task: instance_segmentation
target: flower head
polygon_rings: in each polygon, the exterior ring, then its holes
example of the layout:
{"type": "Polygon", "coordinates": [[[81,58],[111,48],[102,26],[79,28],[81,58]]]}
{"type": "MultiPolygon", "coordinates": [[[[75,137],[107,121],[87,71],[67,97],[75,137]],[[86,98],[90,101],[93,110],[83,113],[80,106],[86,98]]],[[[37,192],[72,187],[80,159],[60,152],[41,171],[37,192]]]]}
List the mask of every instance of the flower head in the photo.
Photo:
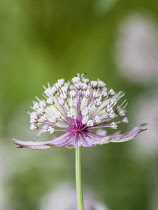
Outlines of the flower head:
{"type": "Polygon", "coordinates": [[[132,139],[139,133],[145,130],[142,125],[136,127],[128,133],[122,134],[119,131],[115,132],[111,135],[107,135],[106,128],[117,129],[119,123],[128,123],[128,121],[125,108],[127,104],[125,99],[119,106],[118,104],[120,100],[125,94],[121,91],[117,93],[112,89],[108,90],[105,83],[100,80],[94,81],[84,78],[84,74],[78,74],[69,82],[67,82],[63,79],[58,80],[53,86],[44,87],[44,94],[45,100],[40,100],[38,97],[36,102],[33,102],[33,107],[32,105],[33,112],[29,113],[30,115],[31,130],[40,130],[40,132],[47,132],[53,135],[59,133],[63,135],[55,137],[50,141],[39,142],[33,141],[22,141],[15,139],[13,139],[20,148],[41,149],[47,149],[45,148],[64,146],[70,148],[75,148],[81,146],[86,147],[90,147],[111,142],[124,142],[132,139]]]}

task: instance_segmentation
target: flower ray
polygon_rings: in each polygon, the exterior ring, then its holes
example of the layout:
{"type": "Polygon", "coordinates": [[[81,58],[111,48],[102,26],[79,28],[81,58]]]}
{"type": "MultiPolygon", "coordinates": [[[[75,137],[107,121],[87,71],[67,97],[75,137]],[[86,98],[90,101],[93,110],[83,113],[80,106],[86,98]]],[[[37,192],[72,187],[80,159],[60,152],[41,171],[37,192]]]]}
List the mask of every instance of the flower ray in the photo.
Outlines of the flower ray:
{"type": "Polygon", "coordinates": [[[147,124],[142,124],[142,125],[134,127],[132,130],[123,134],[120,134],[120,131],[118,131],[111,135],[107,136],[108,135],[103,136],[99,136],[97,137],[98,139],[99,144],[103,144],[111,142],[117,143],[121,142],[125,142],[133,139],[134,138],[140,133],[147,130],[148,129],[143,127],[147,124]]]}
{"type": "Polygon", "coordinates": [[[15,145],[16,144],[20,147],[18,148],[23,148],[38,149],[46,149],[51,147],[55,147],[62,146],[66,144],[70,141],[71,138],[69,134],[67,133],[65,134],[64,134],[60,136],[55,138],[55,139],[48,141],[23,141],[12,138],[11,140],[15,141],[15,145]]]}

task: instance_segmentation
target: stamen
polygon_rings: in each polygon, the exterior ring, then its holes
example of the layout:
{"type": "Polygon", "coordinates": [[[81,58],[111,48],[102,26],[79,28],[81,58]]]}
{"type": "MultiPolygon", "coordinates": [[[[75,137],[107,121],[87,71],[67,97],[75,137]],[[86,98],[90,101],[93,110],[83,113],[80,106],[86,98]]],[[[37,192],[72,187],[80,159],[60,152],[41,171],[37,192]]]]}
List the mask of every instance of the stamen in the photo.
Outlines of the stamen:
{"type": "Polygon", "coordinates": [[[117,129],[117,124],[114,122],[113,121],[110,125],[111,128],[113,129],[117,129]]]}
{"type": "Polygon", "coordinates": [[[51,97],[47,99],[47,103],[50,104],[54,104],[54,100],[53,97],[51,97]]]}
{"type": "Polygon", "coordinates": [[[53,127],[49,126],[47,131],[51,134],[55,133],[53,132],[55,131],[53,127]]]}
{"type": "Polygon", "coordinates": [[[114,96],[115,94],[114,90],[112,89],[111,88],[108,92],[109,97],[110,96],[114,96]]]}
{"type": "Polygon", "coordinates": [[[122,119],[122,123],[128,123],[128,119],[129,118],[125,117],[122,119]]]}
{"type": "Polygon", "coordinates": [[[30,127],[31,130],[37,130],[38,128],[35,124],[31,124],[30,127]]]}
{"type": "Polygon", "coordinates": [[[88,126],[93,126],[94,125],[94,121],[92,120],[88,120],[87,125],[88,126]]]}

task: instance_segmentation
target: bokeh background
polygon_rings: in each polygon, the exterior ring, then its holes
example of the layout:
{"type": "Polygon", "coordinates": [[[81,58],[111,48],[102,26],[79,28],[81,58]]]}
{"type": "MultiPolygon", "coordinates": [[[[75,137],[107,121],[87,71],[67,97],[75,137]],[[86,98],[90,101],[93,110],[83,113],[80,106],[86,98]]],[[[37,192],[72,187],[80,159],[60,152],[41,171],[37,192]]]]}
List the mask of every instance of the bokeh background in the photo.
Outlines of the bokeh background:
{"type": "MultiPolygon", "coordinates": [[[[158,184],[157,180],[158,170],[158,89],[158,0],[135,1],[115,0],[79,1],[65,0],[14,0],[0,0],[0,71],[1,75],[0,92],[0,210],[37,210],[42,209],[53,210],[53,207],[43,207],[43,199],[51,192],[63,183],[69,183],[73,185],[75,181],[74,164],[74,150],[59,148],[37,151],[19,149],[7,139],[12,137],[24,140],[37,139],[36,132],[29,130],[29,117],[25,110],[29,110],[35,97],[42,98],[43,85],[54,83],[58,79],[63,78],[70,79],[77,73],[87,73],[87,77],[92,80],[100,79],[106,82],[109,88],[113,88],[117,91],[122,90],[126,92],[126,98],[129,103],[127,108],[129,120],[129,124],[119,128],[125,131],[141,123],[147,122],[149,130],[131,142],[116,144],[110,144],[93,148],[83,148],[83,182],[95,195],[98,200],[110,210],[158,210],[158,184]]],[[[39,139],[51,139],[50,135],[42,135],[39,139]]],[[[58,201],[65,204],[63,193],[58,201]]]]}

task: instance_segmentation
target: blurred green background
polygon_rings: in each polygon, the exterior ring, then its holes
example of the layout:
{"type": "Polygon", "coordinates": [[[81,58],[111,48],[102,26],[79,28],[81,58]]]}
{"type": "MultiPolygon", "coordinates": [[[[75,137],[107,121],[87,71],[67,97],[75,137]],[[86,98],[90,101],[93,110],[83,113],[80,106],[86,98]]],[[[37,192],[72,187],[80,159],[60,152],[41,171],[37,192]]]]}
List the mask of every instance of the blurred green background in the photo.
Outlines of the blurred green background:
{"type": "MultiPolygon", "coordinates": [[[[158,0],[152,0],[138,1],[112,0],[82,1],[62,0],[26,0],[20,1],[0,0],[0,69],[1,73],[0,92],[0,108],[1,112],[0,119],[0,165],[0,175],[1,179],[0,186],[0,209],[6,210],[38,210],[43,196],[50,190],[62,182],[75,182],[74,165],[74,150],[59,148],[37,151],[18,149],[7,139],[12,137],[23,140],[36,139],[36,132],[29,130],[29,117],[25,110],[29,110],[35,96],[42,97],[43,86],[50,82],[51,85],[58,79],[63,78],[70,79],[77,73],[87,73],[87,78],[94,80],[100,79],[106,82],[109,88],[113,88],[117,91],[122,90],[126,92],[126,97],[129,104],[127,108],[129,117],[131,117],[129,125],[121,128],[125,131],[132,128],[133,112],[136,114],[137,110],[132,109],[136,100],[143,94],[145,97],[149,95],[149,91],[157,88],[157,84],[144,84],[126,79],[120,69],[115,60],[117,38],[119,25],[125,18],[132,14],[137,13],[148,15],[157,23],[158,17],[158,0]]],[[[155,181],[158,174],[156,162],[158,158],[157,154],[149,155],[139,153],[139,149],[134,151],[130,149],[137,140],[132,141],[124,144],[110,144],[94,148],[87,149],[83,148],[83,182],[93,190],[99,199],[108,206],[110,210],[156,210],[158,207],[155,200],[158,194],[158,185],[155,181]]],[[[51,139],[49,135],[44,135],[39,138],[51,139]]]]}

